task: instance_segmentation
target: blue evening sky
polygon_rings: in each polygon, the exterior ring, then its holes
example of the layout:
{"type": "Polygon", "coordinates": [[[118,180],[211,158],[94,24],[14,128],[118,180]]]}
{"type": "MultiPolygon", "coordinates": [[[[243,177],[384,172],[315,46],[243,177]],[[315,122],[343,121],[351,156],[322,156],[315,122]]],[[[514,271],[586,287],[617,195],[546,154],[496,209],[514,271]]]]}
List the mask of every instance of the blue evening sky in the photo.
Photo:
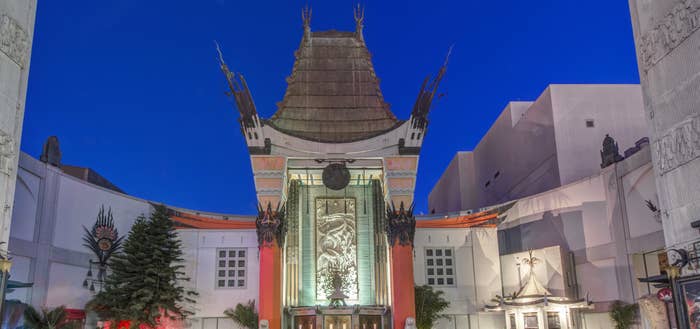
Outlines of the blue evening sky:
{"type": "MultiPolygon", "coordinates": [[[[217,65],[213,40],[219,40],[229,65],[246,76],[260,115],[270,117],[281,100],[302,33],[300,11],[307,1],[159,0],[130,0],[108,1],[39,1],[21,150],[37,157],[47,136],[58,135],[65,163],[93,168],[129,194],[177,206],[214,212],[254,214],[256,201],[249,159],[232,102],[224,95],[227,85],[217,65]]],[[[627,1],[593,0],[432,1],[366,1],[365,36],[385,98],[399,119],[407,119],[424,76],[436,73],[450,44],[455,44],[449,67],[441,88],[446,95],[435,104],[421,156],[416,193],[417,212],[427,212],[427,196],[456,151],[473,149],[509,100],[534,100],[550,83],[639,83],[627,1]]],[[[310,1],[313,11],[312,30],[353,30],[352,0],[310,1]]]]}

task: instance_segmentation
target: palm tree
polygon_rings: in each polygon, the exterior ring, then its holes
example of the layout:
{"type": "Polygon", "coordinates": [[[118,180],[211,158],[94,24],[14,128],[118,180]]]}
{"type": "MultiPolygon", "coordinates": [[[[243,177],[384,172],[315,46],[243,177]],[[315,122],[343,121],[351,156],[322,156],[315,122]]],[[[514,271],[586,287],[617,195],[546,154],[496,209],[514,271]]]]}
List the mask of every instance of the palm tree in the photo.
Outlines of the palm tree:
{"type": "Polygon", "coordinates": [[[615,329],[627,329],[631,327],[635,322],[637,314],[637,304],[628,304],[621,301],[616,301],[611,305],[610,315],[612,319],[615,324],[615,329]]]}
{"type": "Polygon", "coordinates": [[[237,304],[234,310],[230,308],[224,311],[224,314],[242,327],[250,329],[258,329],[258,314],[255,308],[255,300],[251,300],[246,304],[237,304]]]}
{"type": "Polygon", "coordinates": [[[64,306],[61,306],[51,309],[42,308],[41,313],[29,304],[24,312],[24,319],[25,327],[32,329],[68,329],[72,327],[72,323],[67,320],[67,314],[64,306]]]}

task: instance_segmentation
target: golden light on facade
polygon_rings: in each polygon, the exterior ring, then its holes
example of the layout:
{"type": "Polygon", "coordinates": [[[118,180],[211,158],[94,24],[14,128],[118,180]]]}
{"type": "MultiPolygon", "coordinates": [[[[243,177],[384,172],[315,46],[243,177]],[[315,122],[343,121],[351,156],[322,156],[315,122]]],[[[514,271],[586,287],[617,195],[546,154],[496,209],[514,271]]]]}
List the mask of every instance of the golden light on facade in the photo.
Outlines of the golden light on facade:
{"type": "Polygon", "coordinates": [[[9,273],[10,270],[12,265],[12,261],[8,259],[0,258],[0,271],[2,271],[4,273],[9,273]]]}

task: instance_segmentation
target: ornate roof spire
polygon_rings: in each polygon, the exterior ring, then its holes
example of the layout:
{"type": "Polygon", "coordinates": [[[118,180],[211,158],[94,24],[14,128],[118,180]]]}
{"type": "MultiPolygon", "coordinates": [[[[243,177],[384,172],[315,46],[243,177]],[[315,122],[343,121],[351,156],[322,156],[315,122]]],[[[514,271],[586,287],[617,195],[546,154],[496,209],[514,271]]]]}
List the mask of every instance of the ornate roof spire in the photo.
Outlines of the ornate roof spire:
{"type": "Polygon", "coordinates": [[[308,40],[310,40],[310,36],[311,30],[310,25],[312,14],[312,9],[307,4],[302,10],[302,11],[301,15],[303,24],[304,32],[304,38],[308,40]]]}
{"type": "Polygon", "coordinates": [[[364,23],[363,25],[364,19],[364,7],[360,4],[358,3],[356,7],[354,9],[354,17],[356,24],[356,31],[355,31],[358,38],[360,40],[364,43],[363,31],[364,23]]]}
{"type": "Polygon", "coordinates": [[[533,256],[533,250],[529,250],[529,257],[522,260],[522,263],[529,266],[528,279],[525,285],[520,289],[516,295],[516,297],[522,297],[545,296],[552,294],[538,281],[534,272],[534,266],[541,261],[539,258],[533,256]]]}

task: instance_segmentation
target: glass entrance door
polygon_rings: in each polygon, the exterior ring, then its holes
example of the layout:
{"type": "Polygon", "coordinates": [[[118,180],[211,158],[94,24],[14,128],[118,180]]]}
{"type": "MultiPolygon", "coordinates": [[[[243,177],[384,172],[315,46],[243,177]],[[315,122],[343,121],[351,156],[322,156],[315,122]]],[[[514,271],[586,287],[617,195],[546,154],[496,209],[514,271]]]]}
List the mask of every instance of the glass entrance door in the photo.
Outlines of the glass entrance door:
{"type": "Polygon", "coordinates": [[[324,315],[324,329],[352,329],[352,319],[351,315],[324,315]]]}

